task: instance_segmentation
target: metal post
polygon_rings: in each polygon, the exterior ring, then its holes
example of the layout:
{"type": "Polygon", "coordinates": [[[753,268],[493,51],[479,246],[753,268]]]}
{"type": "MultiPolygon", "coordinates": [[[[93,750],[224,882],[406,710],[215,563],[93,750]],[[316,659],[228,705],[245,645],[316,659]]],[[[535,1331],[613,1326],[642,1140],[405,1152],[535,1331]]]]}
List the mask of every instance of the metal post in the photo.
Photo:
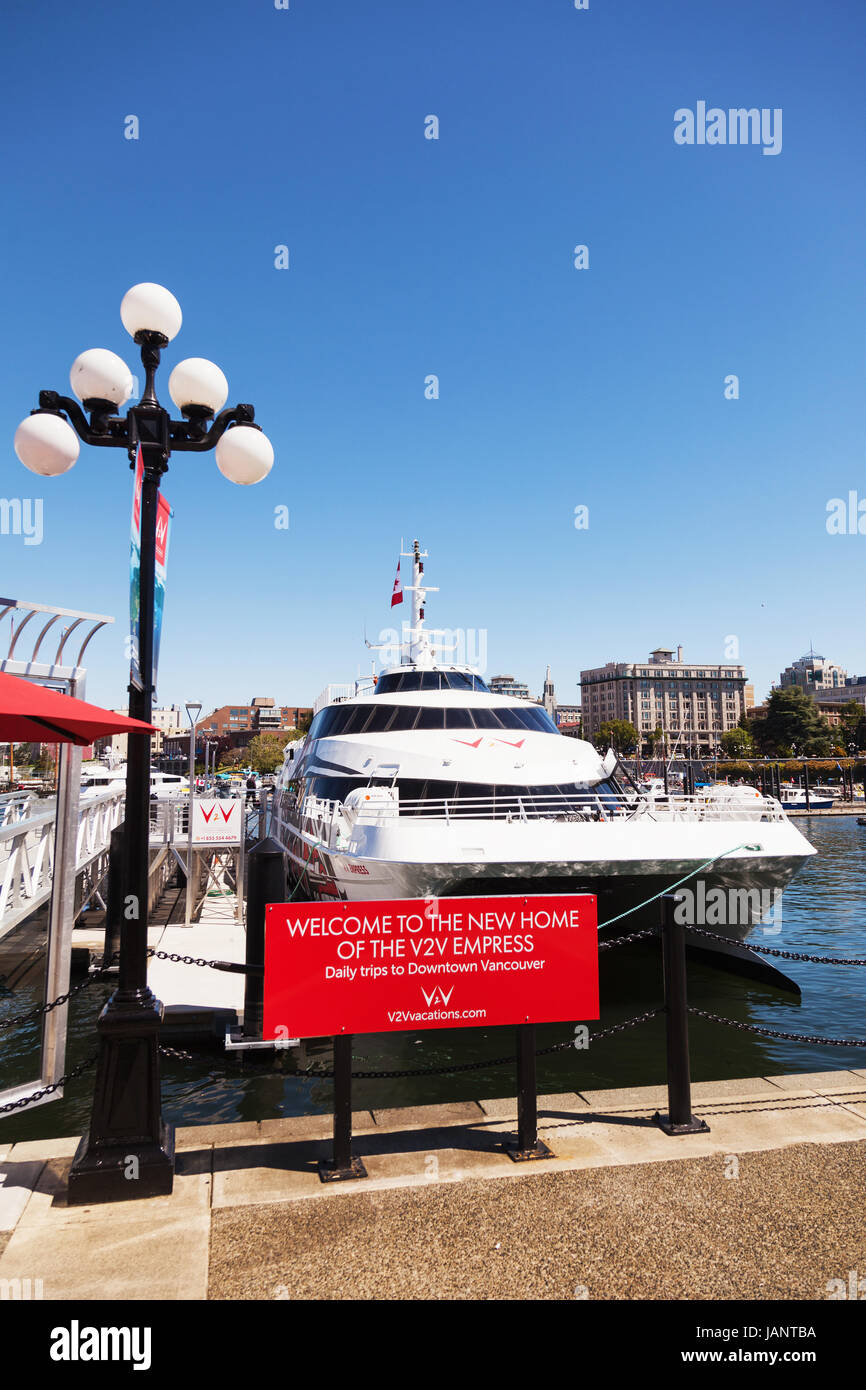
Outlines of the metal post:
{"type": "Polygon", "coordinates": [[[193,825],[195,790],[195,747],[196,737],[195,722],[192,720],[190,734],[189,769],[188,832],[188,843],[186,892],[185,925],[192,925],[192,919],[194,910],[193,869],[193,825]]]}
{"type": "Polygon", "coordinates": [[[341,1181],[367,1177],[367,1172],[360,1158],[352,1155],[352,1100],[351,1091],[352,1035],[334,1036],[334,1125],[333,1158],[331,1162],[321,1161],[318,1166],[319,1175],[322,1182],[341,1181]]]}
{"type": "Polygon", "coordinates": [[[506,1143],[504,1147],[507,1154],[515,1162],[529,1161],[553,1156],[552,1151],[537,1137],[537,1115],[536,1044],[536,1030],[534,1024],[522,1024],[516,1028],[517,1054],[517,1076],[518,1134],[516,1144],[506,1143]]]}
{"type": "Polygon", "coordinates": [[[691,1105],[688,1029],[687,982],[685,946],[685,924],[676,920],[677,894],[666,894],[661,900],[661,913],[665,999],[668,1111],[666,1120],[657,1111],[653,1121],[668,1135],[681,1135],[709,1131],[709,1125],[692,1114],[691,1105]]]}
{"type": "MultiPolygon", "coordinates": [[[[272,837],[255,844],[248,857],[248,906],[246,928],[246,965],[265,966],[265,940],[266,908],[269,903],[278,903],[286,901],[286,881],[285,854],[282,846],[272,837]]],[[[263,975],[246,974],[245,981],[243,1033],[246,1038],[262,1039],[264,983],[263,975]]]]}
{"type": "Polygon", "coordinates": [[[104,945],[102,968],[108,967],[114,955],[119,951],[123,913],[123,891],[125,877],[123,859],[125,844],[125,835],[124,826],[120,824],[112,830],[110,836],[104,945]]]}
{"type": "Polygon", "coordinates": [[[804,760],[803,765],[803,784],[805,791],[807,814],[811,808],[809,772],[808,765],[804,760]]]}
{"type": "MultiPolygon", "coordinates": [[[[126,850],[124,857],[125,887],[118,988],[100,1014],[98,1024],[99,1050],[90,1128],[78,1145],[69,1174],[67,1200],[70,1205],[168,1194],[172,1191],[174,1171],[174,1129],[162,1119],[159,1053],[159,1028],[164,1010],[147,985],[150,842],[150,734],[128,734],[128,766],[125,816],[126,850]]],[[[141,508],[139,640],[141,686],[132,678],[129,688],[130,716],[150,724],[152,709],[156,528],[161,467],[148,450],[144,457],[141,508]]]]}

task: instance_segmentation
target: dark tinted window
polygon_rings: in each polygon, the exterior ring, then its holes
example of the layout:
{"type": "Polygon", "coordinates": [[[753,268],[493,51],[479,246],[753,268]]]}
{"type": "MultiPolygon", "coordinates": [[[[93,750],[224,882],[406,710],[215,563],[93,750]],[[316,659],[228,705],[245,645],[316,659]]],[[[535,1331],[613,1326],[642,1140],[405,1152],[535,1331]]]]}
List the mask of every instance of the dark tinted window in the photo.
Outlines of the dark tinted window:
{"type": "Polygon", "coordinates": [[[365,705],[352,708],[345,711],[346,719],[342,727],[337,726],[333,732],[344,734],[356,734],[364,732],[373,716],[375,706],[365,705]]]}
{"type": "Polygon", "coordinates": [[[533,727],[540,731],[557,733],[558,731],[555,724],[545,710],[540,707],[536,706],[531,708],[528,712],[533,722],[533,727]]]}
{"type": "Polygon", "coordinates": [[[430,730],[443,729],[445,725],[445,710],[441,707],[420,707],[418,717],[415,727],[416,730],[430,730]]]}
{"type": "Polygon", "coordinates": [[[448,708],[445,712],[445,728],[450,729],[472,729],[476,727],[474,716],[474,711],[464,708],[448,708]]]}
{"type": "Polygon", "coordinates": [[[387,705],[373,706],[364,725],[364,732],[371,733],[383,732],[387,730],[394,716],[395,707],[387,705]]]}
{"type": "Polygon", "coordinates": [[[397,706],[388,728],[390,732],[414,729],[419,712],[417,707],[409,706],[397,706]]]}
{"type": "MultiPolygon", "coordinates": [[[[421,729],[467,729],[476,728],[489,730],[518,729],[557,733],[556,727],[544,710],[538,706],[518,707],[500,707],[489,709],[407,707],[384,704],[336,705],[320,712],[314,719],[310,732],[310,739],[352,734],[421,729]]],[[[439,673],[422,673],[437,681],[439,673]]]]}
{"type": "Polygon", "coordinates": [[[474,710],[475,726],[480,729],[501,729],[509,726],[504,721],[503,716],[507,716],[511,712],[506,710],[482,709],[474,710]]]}
{"type": "Polygon", "coordinates": [[[380,676],[377,682],[375,694],[379,695],[393,693],[403,689],[403,683],[405,678],[403,673],[392,673],[380,676]]]}
{"type": "Polygon", "coordinates": [[[380,695],[394,693],[398,691],[429,690],[445,689],[472,690],[489,693],[488,687],[481,677],[469,673],[450,671],[421,672],[413,670],[402,672],[394,672],[385,674],[379,677],[375,694],[380,695]]]}

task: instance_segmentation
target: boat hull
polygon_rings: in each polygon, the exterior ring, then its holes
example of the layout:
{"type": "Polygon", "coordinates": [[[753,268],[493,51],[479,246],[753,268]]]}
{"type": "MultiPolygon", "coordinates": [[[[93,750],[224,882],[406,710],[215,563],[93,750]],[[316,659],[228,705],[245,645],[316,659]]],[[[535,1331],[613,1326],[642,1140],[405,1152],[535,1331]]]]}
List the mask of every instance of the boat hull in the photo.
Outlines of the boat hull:
{"type": "MultiPolygon", "coordinates": [[[[536,858],[503,856],[510,828],[485,822],[466,822],[443,837],[441,825],[409,824],[401,822],[402,856],[392,838],[388,854],[373,854],[369,835],[350,847],[337,848],[295,827],[271,827],[288,851],[289,877],[302,899],[362,901],[535,893],[595,893],[601,933],[622,934],[659,921],[658,897],[682,885],[691,895],[684,910],[687,923],[742,940],[756,932],[779,935],[777,897],[813,850],[790,823],[652,824],[644,837],[645,857],[634,858],[635,844],[613,826],[549,826],[540,843],[547,851],[536,858]],[[435,848],[452,850],[449,855],[435,855],[435,848]],[[431,858],[420,855],[425,844],[431,858]],[[572,849],[570,857],[555,851],[572,849]]],[[[522,826],[519,847],[525,851],[527,826],[522,826]]]]}

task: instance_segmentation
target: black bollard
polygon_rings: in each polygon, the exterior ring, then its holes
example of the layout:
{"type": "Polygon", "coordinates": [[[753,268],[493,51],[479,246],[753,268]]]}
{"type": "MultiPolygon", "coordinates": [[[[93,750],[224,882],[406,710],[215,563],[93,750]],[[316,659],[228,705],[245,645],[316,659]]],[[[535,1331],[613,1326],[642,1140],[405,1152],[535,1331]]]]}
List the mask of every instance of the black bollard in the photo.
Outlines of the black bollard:
{"type": "Polygon", "coordinates": [[[516,1162],[530,1161],[554,1156],[548,1146],[537,1138],[537,1113],[536,1044],[536,1030],[534,1024],[522,1024],[516,1028],[517,1054],[517,1071],[518,1135],[516,1144],[507,1143],[503,1146],[509,1157],[516,1162]]]}
{"type": "Polygon", "coordinates": [[[334,1037],[333,1045],[334,1059],[334,1124],[333,1161],[321,1160],[318,1166],[319,1177],[322,1182],[343,1181],[367,1177],[367,1173],[361,1158],[352,1156],[352,1035],[339,1035],[334,1037]]]}
{"type": "Polygon", "coordinates": [[[661,900],[662,942],[665,998],[668,1112],[666,1119],[657,1111],[652,1120],[667,1134],[675,1136],[709,1131],[709,1125],[692,1114],[691,1105],[688,1029],[687,982],[685,947],[685,925],[674,918],[678,899],[675,894],[666,894],[661,900]]]}
{"type": "MultiPolygon", "coordinates": [[[[286,878],[284,848],[271,836],[255,844],[249,854],[247,864],[246,964],[264,967],[265,956],[265,929],[266,907],[269,903],[283,903],[286,899],[286,878]]],[[[243,1037],[261,1039],[263,1026],[264,974],[246,974],[245,983],[243,1037]]]]}

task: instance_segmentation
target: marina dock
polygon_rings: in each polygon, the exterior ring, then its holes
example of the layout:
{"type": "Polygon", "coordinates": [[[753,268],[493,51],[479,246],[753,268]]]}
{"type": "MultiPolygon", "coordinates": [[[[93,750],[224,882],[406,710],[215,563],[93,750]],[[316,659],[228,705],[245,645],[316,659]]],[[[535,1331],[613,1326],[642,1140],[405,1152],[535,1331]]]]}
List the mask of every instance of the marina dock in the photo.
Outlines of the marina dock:
{"type": "Polygon", "coordinates": [[[667,1099],[663,1086],[539,1096],[539,1133],[555,1156],[515,1165],[498,1146],[516,1131],[516,1101],[508,1099],[355,1113],[355,1148],[368,1170],[364,1180],[324,1185],[315,1164],[330,1155],[330,1115],[184,1128],[177,1131],[177,1173],[173,1195],[93,1207],[67,1207],[64,1188],[77,1136],[0,1147],[0,1281],[39,1281],[37,1296],[47,1300],[238,1299],[826,1299],[866,1263],[862,1197],[866,1144],[866,1069],[703,1082],[692,1087],[695,1110],[711,1131],[670,1139],[653,1124],[652,1115],[667,1099]]]}

